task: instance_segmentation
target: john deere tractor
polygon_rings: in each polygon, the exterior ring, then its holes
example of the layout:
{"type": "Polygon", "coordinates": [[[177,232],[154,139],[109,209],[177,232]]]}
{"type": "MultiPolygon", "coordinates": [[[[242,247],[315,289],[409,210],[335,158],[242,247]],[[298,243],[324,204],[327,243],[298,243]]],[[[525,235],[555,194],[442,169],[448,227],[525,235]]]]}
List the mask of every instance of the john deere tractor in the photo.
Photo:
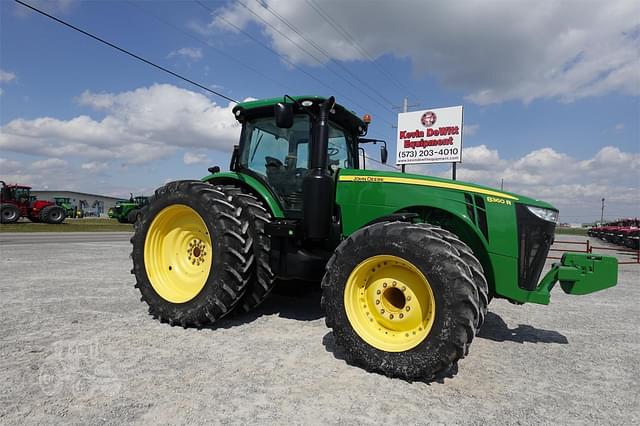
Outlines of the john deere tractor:
{"type": "Polygon", "coordinates": [[[62,207],[65,211],[67,217],[71,217],[71,218],[75,217],[75,210],[73,206],[69,197],[54,197],[54,201],[57,206],[62,207]]]}
{"type": "Polygon", "coordinates": [[[132,193],[129,200],[117,200],[115,206],[108,211],[109,218],[115,218],[121,223],[135,223],[141,216],[141,210],[148,202],[148,197],[142,196],[138,196],[134,197],[132,193]]]}
{"type": "MultiPolygon", "coordinates": [[[[554,234],[558,210],[544,202],[479,185],[418,175],[359,169],[358,146],[375,140],[365,138],[369,124],[328,97],[288,97],[239,103],[232,111],[242,128],[239,144],[233,150],[229,173],[213,166],[202,180],[173,181],[155,191],[134,229],[132,258],[136,284],[153,317],[172,325],[202,327],[235,312],[246,312],[258,306],[272,290],[275,279],[321,282],[326,322],[348,362],[385,375],[408,379],[431,378],[450,369],[458,360],[466,356],[471,342],[483,323],[491,298],[502,298],[518,304],[528,303],[549,304],[551,290],[558,281],[564,293],[586,294],[616,285],[617,259],[593,254],[568,253],[539,281],[554,234]]],[[[383,145],[381,155],[383,161],[388,155],[383,145]]]]}

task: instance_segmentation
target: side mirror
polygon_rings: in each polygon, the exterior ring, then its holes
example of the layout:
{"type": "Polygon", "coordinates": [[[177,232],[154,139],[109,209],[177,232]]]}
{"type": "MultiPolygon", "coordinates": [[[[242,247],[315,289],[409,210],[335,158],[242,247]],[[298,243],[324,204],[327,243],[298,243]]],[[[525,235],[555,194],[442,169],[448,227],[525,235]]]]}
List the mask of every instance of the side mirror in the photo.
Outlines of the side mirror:
{"type": "Polygon", "coordinates": [[[381,146],[380,154],[382,163],[385,164],[387,163],[388,155],[388,151],[386,147],[387,146],[381,146]]]}
{"type": "Polygon", "coordinates": [[[280,102],[275,105],[275,118],[277,127],[282,128],[291,128],[293,124],[293,104],[289,103],[284,103],[280,102]]]}

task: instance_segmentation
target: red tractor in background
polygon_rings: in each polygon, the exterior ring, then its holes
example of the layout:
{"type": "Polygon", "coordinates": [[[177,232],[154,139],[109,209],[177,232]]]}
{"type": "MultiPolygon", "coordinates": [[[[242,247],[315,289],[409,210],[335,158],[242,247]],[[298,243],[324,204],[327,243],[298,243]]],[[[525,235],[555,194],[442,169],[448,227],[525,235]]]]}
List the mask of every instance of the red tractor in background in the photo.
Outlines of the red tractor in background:
{"type": "Polygon", "coordinates": [[[60,224],[66,219],[66,211],[61,207],[56,205],[55,202],[38,200],[31,196],[30,191],[31,187],[27,186],[12,184],[7,185],[4,181],[0,181],[1,185],[0,192],[0,222],[4,224],[14,223],[18,221],[20,217],[26,217],[33,222],[42,222],[52,224],[60,224]]]}

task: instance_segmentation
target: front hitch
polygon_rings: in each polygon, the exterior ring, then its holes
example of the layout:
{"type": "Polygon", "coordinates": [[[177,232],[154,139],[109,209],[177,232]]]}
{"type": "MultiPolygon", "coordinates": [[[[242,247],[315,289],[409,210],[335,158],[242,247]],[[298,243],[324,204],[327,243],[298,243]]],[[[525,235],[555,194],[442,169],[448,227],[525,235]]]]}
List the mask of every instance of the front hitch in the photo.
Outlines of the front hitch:
{"type": "Polygon", "coordinates": [[[591,293],[615,286],[617,282],[618,270],[618,263],[617,258],[610,256],[604,256],[595,254],[577,253],[564,253],[560,263],[554,263],[551,269],[543,278],[535,290],[529,294],[527,302],[549,305],[551,291],[557,282],[560,282],[560,286],[566,294],[582,295],[591,293]]]}

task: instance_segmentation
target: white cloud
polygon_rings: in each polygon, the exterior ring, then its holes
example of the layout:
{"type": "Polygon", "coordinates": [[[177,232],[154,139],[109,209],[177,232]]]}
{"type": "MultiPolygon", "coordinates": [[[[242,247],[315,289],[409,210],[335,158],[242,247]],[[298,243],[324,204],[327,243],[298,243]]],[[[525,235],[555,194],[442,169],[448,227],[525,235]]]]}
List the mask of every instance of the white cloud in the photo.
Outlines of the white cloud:
{"type": "Polygon", "coordinates": [[[82,163],[81,166],[82,169],[86,170],[90,173],[95,174],[103,172],[109,169],[109,165],[105,162],[92,161],[90,162],[82,163]]]}
{"type": "Polygon", "coordinates": [[[330,16],[338,29],[322,18],[309,2],[301,3],[284,0],[265,0],[261,2],[244,2],[252,11],[278,30],[271,29],[239,3],[231,3],[216,11],[208,27],[209,31],[234,31],[219,16],[243,28],[252,21],[261,26],[275,49],[295,63],[318,65],[317,61],[296,47],[277,31],[309,50],[325,64],[329,59],[310,45],[298,34],[259,4],[263,4],[295,26],[308,39],[318,41],[331,58],[343,61],[366,60],[368,55],[347,39],[351,35],[367,53],[376,58],[389,54],[410,60],[417,74],[433,73],[445,86],[465,91],[469,101],[479,104],[488,104],[512,100],[527,102],[542,98],[555,98],[565,101],[615,92],[634,95],[640,95],[640,2],[621,0],[602,1],[594,0],[532,3],[527,0],[489,0],[481,2],[441,2],[437,4],[420,0],[377,2],[370,7],[362,7],[363,2],[344,2],[337,0],[314,0],[330,16]],[[348,30],[347,38],[342,35],[340,28],[348,30]]]}
{"type": "Polygon", "coordinates": [[[16,74],[2,69],[0,69],[0,82],[10,82],[16,79],[16,74]]]}
{"type": "Polygon", "coordinates": [[[4,158],[0,158],[0,174],[3,175],[15,173],[21,170],[22,165],[19,161],[9,160],[4,158]]]}
{"type": "Polygon", "coordinates": [[[63,168],[68,166],[68,162],[64,160],[57,158],[49,158],[47,159],[34,161],[31,165],[31,169],[56,169],[63,168]]]}
{"type": "Polygon", "coordinates": [[[86,160],[102,162],[115,159],[131,164],[140,164],[166,157],[175,152],[177,148],[204,148],[230,152],[239,138],[240,128],[231,111],[234,105],[220,106],[204,95],[167,84],[158,84],[122,93],[100,93],[84,92],[77,99],[80,104],[105,114],[104,118],[97,120],[85,114],[66,120],[49,117],[41,117],[33,119],[15,119],[0,127],[0,149],[20,153],[49,157],[77,156],[86,160]]]}
{"type": "Polygon", "coordinates": [[[199,153],[185,152],[183,159],[184,164],[188,165],[197,164],[206,164],[210,162],[206,154],[202,153],[199,153]]]}
{"type": "Polygon", "coordinates": [[[614,130],[619,132],[624,130],[625,125],[623,124],[625,123],[618,123],[614,126],[614,130]]]}
{"type": "Polygon", "coordinates": [[[203,58],[202,48],[199,48],[184,47],[170,52],[168,56],[169,58],[178,56],[186,58],[192,61],[197,61],[203,58]]]}

